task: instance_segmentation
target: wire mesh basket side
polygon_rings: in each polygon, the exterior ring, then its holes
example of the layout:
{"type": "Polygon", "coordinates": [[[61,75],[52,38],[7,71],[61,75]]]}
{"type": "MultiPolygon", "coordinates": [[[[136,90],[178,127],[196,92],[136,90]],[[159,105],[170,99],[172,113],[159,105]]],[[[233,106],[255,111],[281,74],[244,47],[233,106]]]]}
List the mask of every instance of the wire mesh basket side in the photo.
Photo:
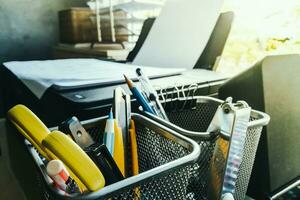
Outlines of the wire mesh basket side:
{"type": "Polygon", "coordinates": [[[107,199],[130,200],[131,199],[156,199],[158,200],[163,199],[167,200],[172,199],[179,199],[186,200],[187,189],[189,178],[189,170],[190,166],[185,166],[185,167],[164,173],[162,176],[154,178],[140,184],[133,188],[111,196],[112,197],[104,198],[107,199]]]}
{"type": "MultiPolygon", "coordinates": [[[[120,182],[121,187],[113,187],[113,185],[108,186],[108,188],[105,193],[97,192],[88,198],[91,199],[139,199],[187,199],[190,181],[191,170],[196,161],[197,156],[193,156],[193,159],[184,159],[183,163],[176,162],[176,160],[184,157],[186,158],[195,150],[192,148],[197,146],[182,141],[178,142],[176,137],[161,127],[159,128],[153,128],[157,125],[150,125],[149,122],[145,124],[139,120],[135,120],[136,133],[138,146],[139,168],[140,173],[152,171],[150,177],[136,181],[129,181],[123,180],[124,184],[120,182]],[[157,174],[156,168],[160,166],[162,170],[157,174]],[[162,166],[165,164],[170,167],[164,168],[162,166]],[[174,166],[168,163],[174,161],[174,166]],[[173,139],[168,137],[168,135],[174,137],[173,139]]],[[[106,120],[100,120],[100,121],[84,124],[85,129],[87,130],[96,142],[101,143],[102,141],[102,133],[104,129],[106,120]]],[[[48,186],[41,173],[39,173],[38,178],[40,181],[40,187],[43,192],[43,199],[51,200],[52,199],[64,199],[64,197],[60,196],[53,192],[53,188],[48,186]]],[[[75,197],[75,199],[80,199],[80,197],[75,197]]]]}
{"type": "Polygon", "coordinates": [[[197,162],[197,163],[192,166],[190,170],[190,179],[189,181],[187,199],[203,200],[207,200],[208,182],[210,161],[212,157],[212,155],[217,137],[210,141],[198,141],[199,144],[201,149],[201,153],[197,162]]]}
{"type": "MultiPolygon", "coordinates": [[[[196,103],[196,98],[184,104],[179,103],[181,102],[172,102],[173,105],[167,107],[167,114],[169,118],[170,122],[180,127],[189,131],[201,132],[205,132],[207,129],[218,107],[218,104],[210,104],[206,102],[200,102],[196,103]]],[[[191,173],[189,182],[187,199],[205,200],[207,199],[209,166],[215,144],[217,138],[213,138],[208,141],[204,141],[198,137],[188,136],[194,140],[200,145],[201,153],[197,162],[191,169],[190,173],[191,173]]]]}
{"type": "MultiPolygon", "coordinates": [[[[191,151],[178,144],[173,141],[163,137],[153,130],[150,129],[141,124],[137,123],[136,124],[137,142],[138,144],[139,168],[140,173],[153,169],[157,167],[188,155],[191,151]]],[[[181,168],[174,169],[171,171],[167,172],[163,175],[146,181],[137,186],[139,192],[131,192],[135,189],[131,189],[116,196],[114,196],[114,199],[134,199],[138,194],[141,199],[186,199],[189,178],[191,165],[186,166],[181,168]]]]}
{"type": "Polygon", "coordinates": [[[198,103],[191,109],[173,109],[167,110],[167,114],[169,118],[170,122],[182,128],[190,131],[201,132],[205,132],[207,129],[219,105],[215,104],[203,103],[198,103]]]}
{"type": "MultiPolygon", "coordinates": [[[[170,122],[184,129],[188,132],[190,131],[199,132],[205,132],[207,129],[219,105],[212,101],[197,101],[196,97],[195,99],[189,100],[185,107],[180,106],[179,100],[175,100],[168,105],[165,105],[170,122]]],[[[255,158],[257,148],[261,134],[262,128],[262,124],[261,126],[249,127],[247,131],[246,142],[245,141],[244,153],[236,185],[235,200],[243,200],[245,197],[255,158]]],[[[187,136],[195,140],[201,146],[201,154],[197,163],[194,167],[194,176],[198,176],[197,180],[201,180],[203,184],[195,181],[188,187],[199,188],[198,193],[199,194],[196,199],[207,199],[208,178],[208,174],[211,157],[214,149],[216,138],[210,141],[205,142],[202,138],[195,135],[187,134],[187,136]],[[201,168],[201,171],[197,170],[201,168]]],[[[250,121],[254,121],[258,119],[252,115],[250,121]]]]}
{"type": "Polygon", "coordinates": [[[146,128],[142,125],[136,122],[137,141],[138,145],[139,167],[140,173],[154,168],[170,162],[174,160],[178,159],[187,155],[191,152],[179,144],[165,138],[158,134],[154,131],[148,128],[146,128]]]}

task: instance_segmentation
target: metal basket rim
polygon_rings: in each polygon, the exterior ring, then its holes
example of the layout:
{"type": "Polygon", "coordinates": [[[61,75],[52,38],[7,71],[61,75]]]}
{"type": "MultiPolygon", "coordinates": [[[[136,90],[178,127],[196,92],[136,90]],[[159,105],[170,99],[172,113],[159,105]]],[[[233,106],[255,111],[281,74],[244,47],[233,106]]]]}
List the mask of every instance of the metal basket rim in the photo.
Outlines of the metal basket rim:
{"type": "MultiPolygon", "coordinates": [[[[174,130],[179,133],[189,137],[193,137],[200,138],[203,140],[210,140],[210,139],[215,137],[216,133],[189,131],[191,130],[184,129],[174,124],[163,119],[148,112],[142,111],[142,113],[149,118],[154,120],[174,130]]],[[[248,128],[252,128],[265,126],[269,123],[270,119],[269,115],[260,111],[254,110],[251,111],[251,116],[257,118],[257,120],[251,121],[248,124],[248,128]]],[[[210,103],[222,104],[224,101],[219,99],[207,96],[195,96],[193,97],[185,98],[184,97],[184,101],[188,100],[192,100],[194,99],[198,101],[196,102],[201,102],[205,103],[209,102],[210,103]]],[[[183,99],[177,98],[173,100],[166,100],[166,102],[170,102],[176,100],[183,100],[183,99]]]]}

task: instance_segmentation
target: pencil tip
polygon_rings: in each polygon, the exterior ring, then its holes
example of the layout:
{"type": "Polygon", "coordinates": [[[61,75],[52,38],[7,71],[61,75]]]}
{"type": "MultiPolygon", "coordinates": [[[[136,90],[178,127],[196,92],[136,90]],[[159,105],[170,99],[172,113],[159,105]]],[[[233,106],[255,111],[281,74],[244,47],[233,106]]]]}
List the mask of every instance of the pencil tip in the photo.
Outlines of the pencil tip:
{"type": "Polygon", "coordinates": [[[133,88],[133,84],[131,80],[124,74],[124,77],[129,87],[129,88],[133,88]]]}

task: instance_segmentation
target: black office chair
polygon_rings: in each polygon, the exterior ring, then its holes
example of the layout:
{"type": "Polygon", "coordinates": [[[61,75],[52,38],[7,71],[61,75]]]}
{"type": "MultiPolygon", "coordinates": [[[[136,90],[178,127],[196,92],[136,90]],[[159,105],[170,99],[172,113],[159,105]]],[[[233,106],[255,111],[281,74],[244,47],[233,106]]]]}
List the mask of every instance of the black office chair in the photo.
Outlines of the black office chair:
{"type": "MultiPolygon", "coordinates": [[[[194,68],[202,68],[211,70],[215,63],[217,57],[221,55],[223,51],[226,42],[231,28],[234,17],[234,12],[224,12],[226,13],[221,13],[214,28],[214,29],[206,46],[198,61],[195,64],[194,68]]],[[[155,18],[148,18],[144,23],[138,40],[133,50],[129,54],[127,58],[127,62],[132,62],[135,58],[145,41],[154,23],[155,18]]]]}
{"type": "Polygon", "coordinates": [[[232,12],[224,12],[226,13],[221,13],[216,24],[208,42],[198,61],[196,63],[194,67],[195,68],[202,68],[211,70],[215,63],[217,58],[222,55],[222,53],[229,35],[234,17],[234,13],[232,12]]]}

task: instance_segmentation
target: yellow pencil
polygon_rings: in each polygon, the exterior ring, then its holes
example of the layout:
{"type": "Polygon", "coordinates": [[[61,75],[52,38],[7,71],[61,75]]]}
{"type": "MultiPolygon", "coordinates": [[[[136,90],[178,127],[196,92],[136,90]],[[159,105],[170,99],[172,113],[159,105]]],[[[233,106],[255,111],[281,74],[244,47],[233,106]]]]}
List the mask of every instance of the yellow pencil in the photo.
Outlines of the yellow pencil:
{"type": "MultiPolygon", "coordinates": [[[[132,166],[132,171],[134,176],[139,174],[139,170],[138,155],[138,149],[136,136],[135,125],[133,120],[130,120],[130,127],[129,131],[131,143],[131,148],[132,166]]],[[[140,188],[138,187],[134,189],[135,195],[135,200],[139,200],[140,198],[140,188]]]]}

